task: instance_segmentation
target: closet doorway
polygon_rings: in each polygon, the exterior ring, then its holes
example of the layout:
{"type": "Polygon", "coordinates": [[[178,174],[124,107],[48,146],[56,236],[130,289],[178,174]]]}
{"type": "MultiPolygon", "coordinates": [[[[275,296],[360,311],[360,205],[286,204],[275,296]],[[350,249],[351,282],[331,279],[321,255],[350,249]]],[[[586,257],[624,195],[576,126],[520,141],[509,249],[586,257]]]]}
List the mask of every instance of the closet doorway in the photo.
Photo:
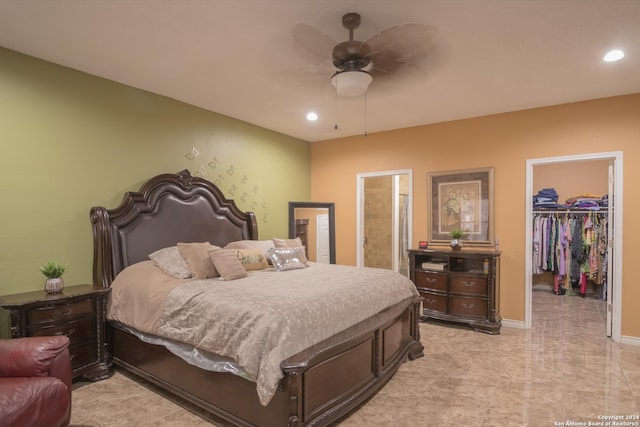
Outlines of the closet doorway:
{"type": "Polygon", "coordinates": [[[397,170],[357,174],[357,265],[361,266],[390,269],[408,276],[408,247],[412,234],[412,170],[397,170]]]}
{"type": "MultiPolygon", "coordinates": [[[[607,333],[616,343],[621,341],[621,307],[622,291],[621,280],[622,264],[621,260],[622,240],[622,205],[623,201],[622,188],[622,152],[608,152],[591,154],[535,159],[527,159],[526,174],[526,219],[525,306],[525,328],[531,328],[532,324],[533,261],[533,197],[540,188],[534,188],[536,167],[543,172],[547,166],[562,165],[573,168],[582,164],[588,167],[589,163],[598,164],[606,163],[607,171],[603,179],[607,181],[601,185],[606,186],[609,201],[608,208],[608,249],[607,278],[606,282],[607,290],[607,333]]],[[[566,178],[571,180],[571,175],[566,178]]]]}

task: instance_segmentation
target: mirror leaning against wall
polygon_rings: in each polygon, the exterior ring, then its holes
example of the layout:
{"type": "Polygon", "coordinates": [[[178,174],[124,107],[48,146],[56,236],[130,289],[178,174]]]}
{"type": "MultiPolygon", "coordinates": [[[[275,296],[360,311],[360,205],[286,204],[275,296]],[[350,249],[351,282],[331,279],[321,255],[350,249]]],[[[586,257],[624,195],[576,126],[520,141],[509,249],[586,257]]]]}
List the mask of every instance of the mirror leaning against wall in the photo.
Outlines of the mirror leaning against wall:
{"type": "Polygon", "coordinates": [[[335,212],[334,203],[314,202],[289,202],[289,238],[299,237],[301,240],[306,250],[307,257],[310,261],[314,262],[335,264],[336,260],[335,251],[335,212]]]}

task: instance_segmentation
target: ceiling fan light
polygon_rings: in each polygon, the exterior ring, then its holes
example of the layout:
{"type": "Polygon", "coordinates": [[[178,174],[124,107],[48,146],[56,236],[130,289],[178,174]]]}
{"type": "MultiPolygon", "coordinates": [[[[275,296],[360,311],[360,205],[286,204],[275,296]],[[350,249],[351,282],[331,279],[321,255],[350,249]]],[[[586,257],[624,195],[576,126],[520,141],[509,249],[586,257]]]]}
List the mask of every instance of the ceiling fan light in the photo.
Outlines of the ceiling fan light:
{"type": "Polygon", "coordinates": [[[347,71],[336,72],[332,77],[331,80],[332,85],[336,88],[337,93],[342,96],[356,96],[363,95],[367,90],[372,81],[372,77],[368,72],[360,70],[351,70],[347,71]]]}
{"type": "Polygon", "coordinates": [[[604,61],[609,62],[614,62],[624,58],[624,52],[618,49],[615,49],[608,52],[607,53],[603,58],[604,61]]]}

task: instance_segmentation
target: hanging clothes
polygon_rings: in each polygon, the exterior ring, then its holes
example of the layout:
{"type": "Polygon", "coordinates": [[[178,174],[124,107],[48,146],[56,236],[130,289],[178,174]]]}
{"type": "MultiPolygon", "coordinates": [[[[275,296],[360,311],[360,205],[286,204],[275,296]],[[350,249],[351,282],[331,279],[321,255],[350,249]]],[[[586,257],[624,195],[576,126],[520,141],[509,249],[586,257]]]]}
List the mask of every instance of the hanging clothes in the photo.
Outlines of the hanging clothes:
{"type": "Polygon", "coordinates": [[[570,278],[572,283],[579,283],[582,266],[586,258],[584,253],[583,238],[583,233],[581,221],[572,221],[571,259],[570,278]]]}
{"type": "Polygon", "coordinates": [[[573,212],[569,210],[563,212],[553,211],[542,211],[534,213],[533,222],[533,259],[532,270],[533,274],[540,274],[544,272],[552,272],[554,276],[553,286],[555,294],[564,295],[567,290],[585,296],[588,280],[601,287],[606,281],[607,229],[607,213],[592,211],[573,212]]]}

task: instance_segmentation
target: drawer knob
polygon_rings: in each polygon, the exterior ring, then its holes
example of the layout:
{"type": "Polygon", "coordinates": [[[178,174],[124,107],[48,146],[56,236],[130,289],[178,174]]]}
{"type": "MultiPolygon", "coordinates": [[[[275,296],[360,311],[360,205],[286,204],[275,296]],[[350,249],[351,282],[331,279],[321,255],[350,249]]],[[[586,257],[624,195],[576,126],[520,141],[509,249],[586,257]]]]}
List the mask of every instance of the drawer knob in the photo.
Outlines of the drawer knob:
{"type": "Polygon", "coordinates": [[[462,304],[464,308],[469,309],[473,308],[476,305],[472,304],[462,303],[464,304],[462,304]]]}
{"type": "Polygon", "coordinates": [[[466,282],[465,280],[464,285],[464,286],[469,287],[475,286],[475,282],[466,282]]]}
{"type": "Polygon", "coordinates": [[[429,304],[435,304],[436,302],[436,300],[430,299],[429,298],[425,298],[425,301],[429,304]]]}
{"type": "Polygon", "coordinates": [[[432,283],[436,282],[436,280],[437,279],[428,277],[427,276],[426,281],[432,283]]]}
{"type": "Polygon", "coordinates": [[[58,317],[65,317],[71,315],[73,312],[74,311],[70,308],[69,308],[65,311],[59,311],[56,313],[58,317]]]}

